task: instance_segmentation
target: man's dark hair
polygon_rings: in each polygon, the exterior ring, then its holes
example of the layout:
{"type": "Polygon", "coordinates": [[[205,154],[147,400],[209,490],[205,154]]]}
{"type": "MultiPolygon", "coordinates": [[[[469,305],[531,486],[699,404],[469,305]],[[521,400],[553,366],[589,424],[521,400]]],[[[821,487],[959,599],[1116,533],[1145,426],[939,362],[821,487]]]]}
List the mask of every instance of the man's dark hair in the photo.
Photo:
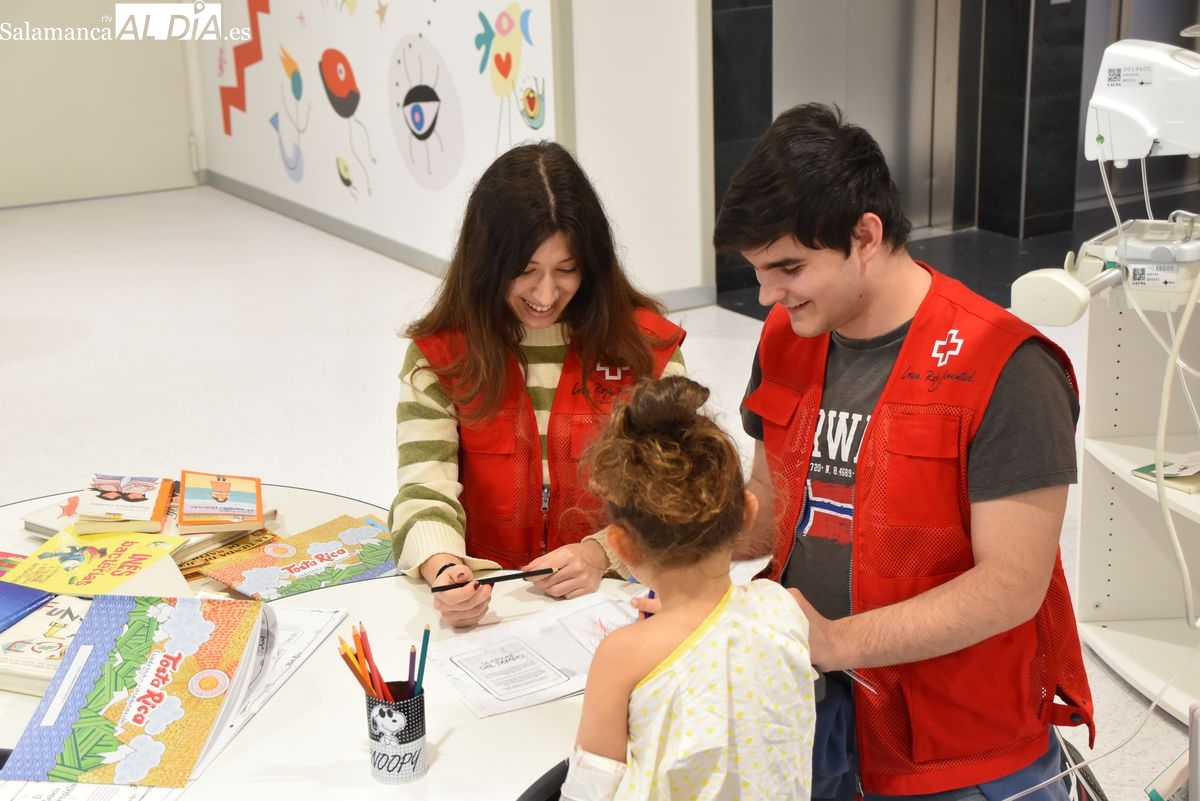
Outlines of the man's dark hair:
{"type": "Polygon", "coordinates": [[[781,113],[761,137],[732,180],[726,192],[716,221],[713,242],[719,252],[740,252],[759,248],[790,234],[808,249],[829,248],[850,255],[853,229],[863,214],[871,211],[882,220],[884,241],[895,248],[905,245],[912,226],[904,215],[902,200],[878,144],[866,130],[845,121],[839,108],[811,102],[781,113]]]}

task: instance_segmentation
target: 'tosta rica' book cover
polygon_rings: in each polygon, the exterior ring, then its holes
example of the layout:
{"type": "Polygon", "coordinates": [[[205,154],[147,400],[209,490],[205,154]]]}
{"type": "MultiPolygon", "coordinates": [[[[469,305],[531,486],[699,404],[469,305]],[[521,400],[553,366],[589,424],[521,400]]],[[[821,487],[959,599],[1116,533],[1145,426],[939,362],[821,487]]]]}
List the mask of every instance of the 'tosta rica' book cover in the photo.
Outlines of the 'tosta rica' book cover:
{"type": "Polygon", "coordinates": [[[396,571],[391,549],[391,535],[384,524],[371,516],[361,519],[343,515],[312,529],[213,561],[199,568],[200,572],[250,597],[271,600],[325,587],[391,575],[396,571]]]}
{"type": "Polygon", "coordinates": [[[96,596],[50,685],[0,773],[0,779],[184,787],[215,732],[221,729],[240,704],[256,665],[258,636],[263,609],[260,601],[116,596],[96,596]]]}

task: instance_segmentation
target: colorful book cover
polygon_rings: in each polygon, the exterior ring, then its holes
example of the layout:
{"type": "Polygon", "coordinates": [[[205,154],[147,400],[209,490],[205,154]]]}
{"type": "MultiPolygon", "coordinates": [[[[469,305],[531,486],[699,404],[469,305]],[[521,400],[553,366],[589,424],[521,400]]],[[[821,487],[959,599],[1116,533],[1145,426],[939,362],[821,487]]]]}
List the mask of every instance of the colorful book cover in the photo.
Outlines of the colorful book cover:
{"type": "Polygon", "coordinates": [[[180,531],[254,530],[262,527],[264,520],[260,478],[208,473],[184,470],[181,479],[179,520],[176,522],[180,531]]]}
{"type": "Polygon", "coordinates": [[[0,633],[0,690],[39,696],[43,695],[91,603],[89,599],[60,595],[55,596],[24,618],[0,633]]]}
{"type": "Polygon", "coordinates": [[[251,601],[183,598],[178,599],[111,595],[95,597],[45,695],[0,773],[0,779],[184,787],[214,734],[241,703],[257,649],[261,602],[251,601]]]}
{"type": "Polygon", "coordinates": [[[267,530],[243,533],[232,532],[232,539],[223,543],[208,551],[177,563],[179,569],[187,580],[201,575],[200,568],[218,559],[249,550],[274,541],[278,539],[275,534],[267,530]]]}
{"type": "Polygon", "coordinates": [[[169,479],[146,476],[127,476],[93,473],[86,489],[81,493],[77,511],[78,515],[107,520],[131,520],[142,521],[161,520],[170,501],[173,482],[169,479]]]}
{"type": "MultiPolygon", "coordinates": [[[[7,629],[43,605],[52,597],[51,593],[35,588],[0,580],[0,630],[7,629]]],[[[0,577],[5,577],[22,562],[27,558],[22,555],[0,551],[0,577]]]]}
{"type": "Polygon", "coordinates": [[[271,600],[326,587],[395,574],[390,531],[374,522],[343,515],[304,532],[211,562],[199,568],[202,573],[250,597],[271,600]]]}
{"type": "Polygon", "coordinates": [[[71,525],[49,539],[0,578],[0,583],[9,582],[39,589],[53,594],[94,595],[116,591],[123,584],[141,574],[186,541],[186,537],[176,535],[129,533],[78,535],[71,525]]]}

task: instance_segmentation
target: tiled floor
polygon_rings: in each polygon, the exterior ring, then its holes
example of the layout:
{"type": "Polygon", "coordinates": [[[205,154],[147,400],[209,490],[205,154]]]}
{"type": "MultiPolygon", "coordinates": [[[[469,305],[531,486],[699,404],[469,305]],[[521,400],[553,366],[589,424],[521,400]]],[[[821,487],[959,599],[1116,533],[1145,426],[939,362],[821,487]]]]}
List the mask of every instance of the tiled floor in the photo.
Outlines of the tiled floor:
{"type": "MultiPolygon", "coordinates": [[[[172,474],[184,467],[262,476],[266,482],[324,489],[386,506],[394,491],[394,400],[403,344],[395,332],[427,306],[438,279],[213,189],[188,190],[0,211],[0,443],[0,504],[76,488],[93,469],[172,474]]],[[[671,315],[690,331],[684,349],[691,375],[713,389],[712,403],[748,458],[751,445],[738,426],[737,408],[760,326],[756,320],[716,305],[671,315]]],[[[1186,746],[1183,727],[1157,712],[1134,742],[1094,768],[1112,800],[1141,798],[1141,787],[1186,746]]],[[[1117,744],[1141,718],[1147,703],[1094,659],[1088,659],[1102,729],[1097,750],[1117,744]]],[[[1082,327],[1049,331],[1083,365],[1082,327]]],[[[1071,565],[1078,536],[1077,514],[1071,513],[1063,533],[1064,559],[1071,565]]],[[[991,252],[987,236],[963,247],[968,255],[991,252]]],[[[1032,266],[1060,264],[1061,252],[1032,266]]],[[[945,269],[947,261],[940,253],[926,258],[945,269]]]]}

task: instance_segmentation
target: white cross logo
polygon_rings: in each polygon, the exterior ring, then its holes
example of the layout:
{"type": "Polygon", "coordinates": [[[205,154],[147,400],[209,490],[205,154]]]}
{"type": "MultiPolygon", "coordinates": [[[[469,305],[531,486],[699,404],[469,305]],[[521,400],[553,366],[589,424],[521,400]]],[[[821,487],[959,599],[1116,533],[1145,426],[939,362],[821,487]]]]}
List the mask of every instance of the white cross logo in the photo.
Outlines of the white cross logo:
{"type": "Polygon", "coordinates": [[[949,329],[946,338],[935,341],[932,351],[931,356],[937,359],[939,368],[945,366],[949,359],[954,356],[958,355],[961,350],[964,340],[958,337],[958,329],[949,329]],[[949,349],[945,349],[948,345],[953,346],[949,349]]]}
{"type": "Polygon", "coordinates": [[[595,368],[595,372],[604,371],[604,376],[606,380],[621,380],[624,372],[631,368],[625,367],[609,367],[598,362],[595,368]]]}

